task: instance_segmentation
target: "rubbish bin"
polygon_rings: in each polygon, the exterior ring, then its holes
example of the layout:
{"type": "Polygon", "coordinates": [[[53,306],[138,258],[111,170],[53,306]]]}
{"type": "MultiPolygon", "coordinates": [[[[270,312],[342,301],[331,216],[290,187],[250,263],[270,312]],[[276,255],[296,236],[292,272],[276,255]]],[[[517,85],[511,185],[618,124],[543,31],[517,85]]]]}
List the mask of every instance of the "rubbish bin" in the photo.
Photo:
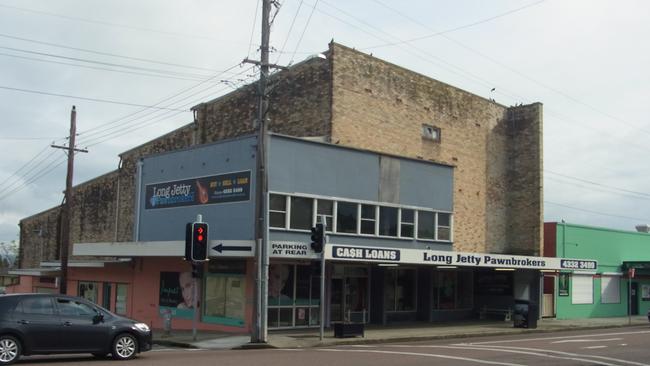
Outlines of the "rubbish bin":
{"type": "Polygon", "coordinates": [[[527,324],[526,328],[534,329],[537,328],[537,323],[539,316],[539,308],[537,304],[535,303],[530,302],[528,308],[527,324]]]}
{"type": "Polygon", "coordinates": [[[513,315],[513,326],[519,328],[537,328],[537,322],[539,314],[538,306],[534,303],[527,300],[515,300],[515,303],[513,315]]]}

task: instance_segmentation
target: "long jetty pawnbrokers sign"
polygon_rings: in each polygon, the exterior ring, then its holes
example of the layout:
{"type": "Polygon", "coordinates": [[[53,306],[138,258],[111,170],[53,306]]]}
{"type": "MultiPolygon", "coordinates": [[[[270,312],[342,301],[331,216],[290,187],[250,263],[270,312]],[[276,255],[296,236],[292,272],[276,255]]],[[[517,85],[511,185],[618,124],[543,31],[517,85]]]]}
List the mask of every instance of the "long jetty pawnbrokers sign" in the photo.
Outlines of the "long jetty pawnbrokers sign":
{"type": "Polygon", "coordinates": [[[332,244],[325,247],[325,259],[331,260],[416,264],[425,264],[443,266],[499,267],[506,268],[562,270],[574,270],[595,271],[597,267],[597,261],[593,260],[522,256],[497,254],[471,253],[443,251],[371,247],[349,246],[332,244]]]}

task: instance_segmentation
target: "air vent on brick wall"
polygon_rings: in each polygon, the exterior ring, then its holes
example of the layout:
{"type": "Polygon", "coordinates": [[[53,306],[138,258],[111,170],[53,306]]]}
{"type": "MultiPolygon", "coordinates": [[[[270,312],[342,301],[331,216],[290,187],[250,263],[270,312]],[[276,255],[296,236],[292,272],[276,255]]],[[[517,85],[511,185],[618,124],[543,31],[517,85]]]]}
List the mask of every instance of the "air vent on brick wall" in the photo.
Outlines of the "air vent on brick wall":
{"type": "Polygon", "coordinates": [[[431,125],[423,124],[422,127],[422,138],[433,141],[438,142],[440,141],[441,137],[441,132],[440,128],[431,125]]]}

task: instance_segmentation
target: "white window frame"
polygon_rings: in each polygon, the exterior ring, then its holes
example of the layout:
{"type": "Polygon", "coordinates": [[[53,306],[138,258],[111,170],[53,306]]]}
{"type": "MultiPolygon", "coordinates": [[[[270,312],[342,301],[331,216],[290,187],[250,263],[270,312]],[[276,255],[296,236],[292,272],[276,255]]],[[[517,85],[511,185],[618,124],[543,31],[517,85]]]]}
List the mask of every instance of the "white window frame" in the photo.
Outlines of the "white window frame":
{"type": "Polygon", "coordinates": [[[601,304],[621,304],[621,279],[620,275],[602,274],[601,277],[601,304]]]}
{"type": "MultiPolygon", "coordinates": [[[[383,202],[379,202],[360,200],[354,200],[340,197],[295,193],[290,193],[273,191],[268,194],[280,195],[284,196],[286,200],[285,223],[285,228],[268,226],[270,230],[281,230],[295,232],[309,232],[309,230],[297,229],[290,228],[291,206],[291,197],[308,198],[313,199],[312,219],[313,223],[317,223],[317,200],[333,201],[332,228],[326,231],[341,236],[352,236],[375,237],[403,240],[413,240],[427,242],[440,242],[452,244],[454,239],[454,214],[450,211],[436,210],[424,207],[407,205],[399,205],[383,202]],[[434,221],[436,226],[438,213],[445,213],[450,215],[450,240],[441,240],[437,239],[437,226],[434,227],[434,239],[418,237],[419,223],[419,212],[429,212],[434,214],[434,221]],[[343,202],[357,205],[357,212],[356,233],[343,233],[338,231],[338,206],[339,202],[343,202]],[[398,236],[387,236],[379,235],[379,206],[393,207],[398,209],[398,236]],[[361,204],[375,206],[375,234],[361,234],[361,204]],[[401,216],[402,209],[414,210],[413,227],[413,237],[405,237],[401,235],[401,227],[402,223],[401,216]]],[[[269,212],[282,212],[284,211],[270,210],[269,212]]]]}
{"type": "Polygon", "coordinates": [[[289,220],[288,210],[290,209],[289,203],[289,196],[287,195],[275,193],[270,193],[268,203],[269,201],[269,210],[268,208],[269,216],[269,228],[280,229],[286,229],[290,226],[288,226],[289,220]],[[285,199],[285,211],[275,210],[271,210],[270,208],[271,194],[279,196],[283,196],[285,199]],[[270,226],[270,214],[272,213],[282,213],[285,215],[284,220],[284,227],[282,227],[270,226]]]}
{"type": "Polygon", "coordinates": [[[364,236],[377,236],[378,232],[378,206],[374,205],[366,204],[358,204],[358,213],[357,234],[364,236]],[[374,222],[373,229],[373,234],[365,233],[361,233],[361,223],[365,221],[366,222],[374,222]],[[370,219],[364,218],[362,216],[363,210],[363,206],[372,206],[374,209],[374,218],[370,219]]]}

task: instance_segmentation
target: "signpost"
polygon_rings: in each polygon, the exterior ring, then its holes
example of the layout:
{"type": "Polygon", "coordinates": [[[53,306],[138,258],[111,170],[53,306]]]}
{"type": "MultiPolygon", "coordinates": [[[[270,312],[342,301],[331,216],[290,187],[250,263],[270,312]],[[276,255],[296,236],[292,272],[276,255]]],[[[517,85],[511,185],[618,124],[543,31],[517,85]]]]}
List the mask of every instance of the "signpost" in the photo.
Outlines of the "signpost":
{"type": "Polygon", "coordinates": [[[631,305],[632,299],[632,291],[631,280],[634,278],[635,274],[635,268],[629,268],[628,271],[628,325],[631,325],[631,311],[632,303],[631,305]]]}

